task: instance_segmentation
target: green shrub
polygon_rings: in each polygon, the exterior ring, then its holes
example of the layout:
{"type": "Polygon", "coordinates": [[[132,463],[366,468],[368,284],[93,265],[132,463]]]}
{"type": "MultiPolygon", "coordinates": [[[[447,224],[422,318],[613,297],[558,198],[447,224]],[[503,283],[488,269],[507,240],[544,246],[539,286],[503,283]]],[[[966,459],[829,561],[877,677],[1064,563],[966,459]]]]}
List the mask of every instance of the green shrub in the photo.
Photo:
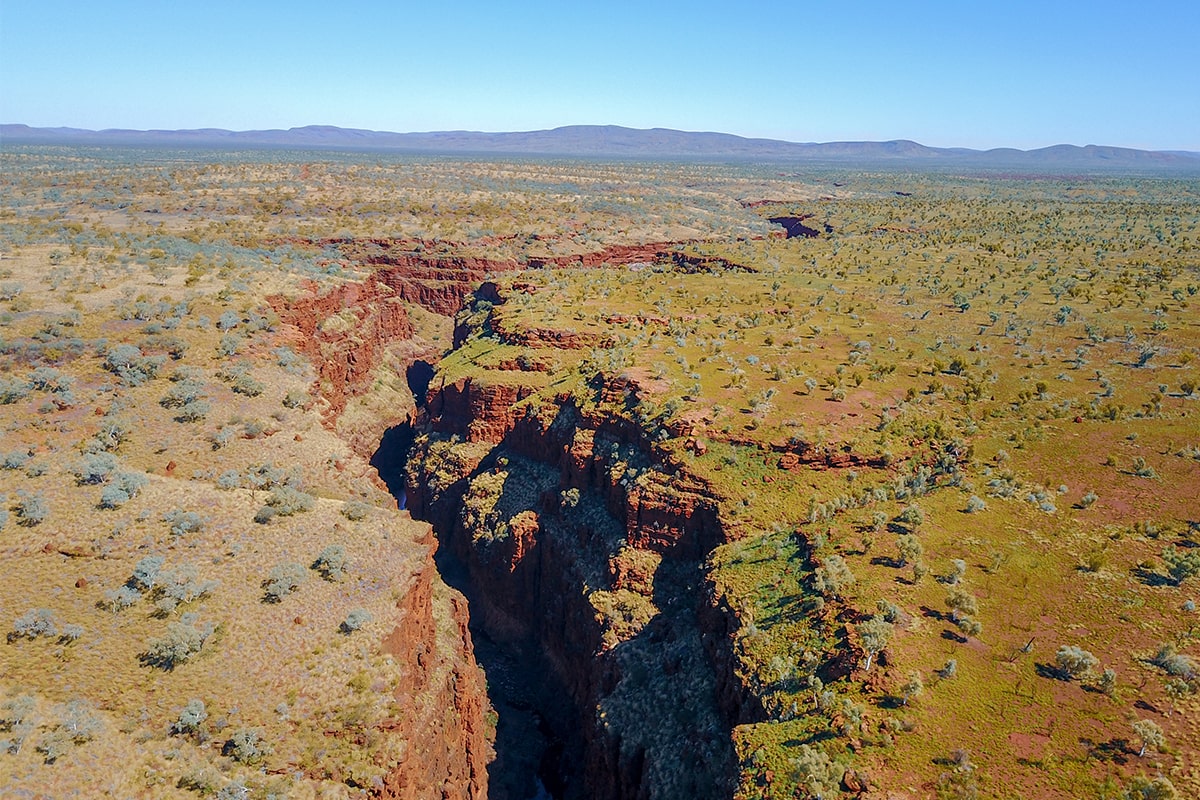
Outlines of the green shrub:
{"type": "Polygon", "coordinates": [[[370,613],[363,609],[355,609],[350,611],[345,619],[338,628],[341,632],[348,635],[359,630],[366,624],[371,621],[372,617],[370,613]]]}
{"type": "Polygon", "coordinates": [[[309,403],[311,399],[307,393],[302,391],[293,389],[288,391],[284,397],[282,403],[285,407],[294,409],[302,407],[309,403]]]}
{"type": "Polygon", "coordinates": [[[78,485],[93,485],[102,483],[108,480],[117,467],[117,462],[114,456],[106,452],[85,454],[77,464],[71,469],[78,485]]]}
{"type": "Polygon", "coordinates": [[[825,596],[840,597],[843,590],[853,585],[857,580],[842,557],[838,555],[832,555],[822,559],[822,566],[817,568],[814,575],[814,585],[817,591],[825,596]]]}
{"type": "Polygon", "coordinates": [[[87,444],[86,448],[89,453],[107,452],[119,449],[120,445],[127,441],[131,433],[131,426],[123,420],[115,419],[107,419],[102,422],[99,430],[87,444]]]}
{"type": "Polygon", "coordinates": [[[195,511],[184,511],[180,509],[175,509],[163,516],[163,521],[167,523],[171,533],[178,536],[202,531],[206,522],[205,518],[195,511]]]}
{"type": "Polygon", "coordinates": [[[168,624],[165,636],[151,640],[142,658],[143,663],[169,671],[189,660],[200,652],[212,633],[211,626],[197,626],[194,615],[185,615],[181,621],[168,624]]]}
{"type": "Polygon", "coordinates": [[[204,385],[199,381],[188,377],[173,384],[159,401],[160,405],[165,408],[182,408],[204,397],[204,385]]]}
{"type": "Polygon", "coordinates": [[[311,510],[315,502],[315,497],[290,485],[280,485],[271,488],[267,503],[279,516],[288,516],[311,510]]]}
{"type": "Polygon", "coordinates": [[[1181,797],[1172,782],[1166,777],[1160,775],[1153,778],[1138,776],[1134,777],[1119,800],[1180,800],[1181,797]]]}
{"type": "Polygon", "coordinates": [[[6,700],[0,707],[0,731],[11,734],[9,738],[0,740],[0,754],[19,754],[26,740],[37,728],[36,699],[31,695],[19,695],[6,700]]]}
{"type": "Polygon", "coordinates": [[[218,355],[225,357],[231,357],[238,354],[243,340],[242,337],[235,334],[226,334],[220,337],[217,349],[218,355]]]}
{"type": "Polygon", "coordinates": [[[196,400],[185,405],[173,418],[176,422],[185,423],[197,422],[202,420],[211,412],[211,404],[204,400],[196,400]]]}
{"type": "Polygon", "coordinates": [[[344,547],[339,544],[333,544],[324,548],[310,567],[318,572],[327,581],[339,581],[344,579],[347,562],[344,547]]]}
{"type": "Polygon", "coordinates": [[[1057,650],[1055,660],[1059,673],[1067,680],[1085,677],[1092,673],[1099,664],[1099,660],[1091,653],[1076,646],[1064,645],[1057,650]]]}
{"type": "Polygon", "coordinates": [[[1177,587],[1189,578],[1200,575],[1200,552],[1193,550],[1186,552],[1170,545],[1162,551],[1162,557],[1166,565],[1168,576],[1177,587]]]}
{"type": "Polygon", "coordinates": [[[16,470],[24,468],[31,458],[29,451],[17,450],[4,454],[0,461],[0,469],[11,470],[16,470]]]}
{"type": "Polygon", "coordinates": [[[211,766],[203,766],[190,771],[179,778],[176,788],[192,791],[204,796],[214,794],[217,790],[222,778],[220,773],[211,766]]]}
{"type": "Polygon", "coordinates": [[[192,602],[208,594],[220,584],[214,580],[201,580],[197,566],[190,564],[184,564],[174,569],[160,574],[155,592],[158,597],[156,606],[160,613],[166,614],[174,610],[179,604],[192,602]]]}
{"type": "Polygon", "coordinates": [[[27,397],[29,392],[30,388],[27,382],[14,378],[0,378],[0,405],[12,404],[27,397]]]}
{"type": "Polygon", "coordinates": [[[1131,472],[1138,477],[1150,479],[1154,479],[1158,477],[1154,469],[1147,464],[1144,458],[1139,456],[1134,458],[1131,469],[1131,472]]]}
{"type": "Polygon", "coordinates": [[[1160,645],[1154,656],[1150,658],[1150,663],[1173,676],[1182,677],[1189,680],[1200,674],[1200,668],[1195,659],[1187,655],[1178,653],[1174,645],[1169,643],[1165,643],[1160,645]]]}
{"type": "Polygon", "coordinates": [[[264,592],[264,602],[277,603],[281,601],[283,597],[295,591],[307,579],[307,572],[303,565],[295,562],[280,563],[272,568],[267,579],[263,584],[264,592]]]}
{"type": "Polygon", "coordinates": [[[141,349],[131,344],[122,344],[108,351],[104,360],[104,368],[118,376],[126,385],[133,386],[140,385],[154,378],[165,361],[165,357],[159,356],[151,357],[143,355],[141,349]]]}
{"type": "Polygon", "coordinates": [[[359,521],[365,518],[370,512],[372,506],[359,500],[352,500],[345,503],[340,513],[347,519],[353,521],[359,521]]]}
{"type": "Polygon", "coordinates": [[[44,608],[28,610],[14,621],[13,629],[8,636],[9,642],[21,638],[35,639],[39,637],[53,637],[58,635],[58,629],[57,616],[53,610],[44,608]]]}
{"type": "Polygon", "coordinates": [[[46,763],[53,763],[68,752],[72,747],[91,741],[102,728],[102,720],[96,715],[94,707],[90,702],[80,699],[73,699],[64,704],[57,706],[55,710],[59,720],[54,727],[43,735],[37,746],[37,750],[45,756],[46,763]]]}
{"type": "Polygon", "coordinates": [[[115,613],[125,609],[133,605],[142,598],[141,592],[127,584],[122,586],[105,592],[104,600],[100,603],[101,607],[105,608],[115,613]]]}
{"type": "Polygon", "coordinates": [[[194,699],[189,701],[181,711],[177,720],[172,725],[172,733],[184,735],[196,735],[200,733],[204,722],[208,716],[205,705],[202,700],[194,699]]]}
{"type": "Polygon", "coordinates": [[[238,729],[222,746],[222,754],[244,764],[253,765],[259,763],[273,751],[263,740],[261,731],[256,729],[238,729]]]}
{"type": "Polygon", "coordinates": [[[21,489],[18,493],[18,501],[14,509],[20,525],[28,527],[32,527],[41,524],[49,515],[49,506],[42,493],[28,493],[21,489]]]}
{"type": "Polygon", "coordinates": [[[234,392],[247,396],[254,397],[261,395],[265,389],[265,385],[251,376],[247,374],[239,376],[233,380],[231,387],[234,392]]]}
{"type": "Polygon", "coordinates": [[[790,779],[805,789],[808,796],[818,798],[835,796],[838,792],[838,786],[843,771],[822,749],[803,743],[797,750],[797,755],[790,759],[791,769],[790,779]]]}

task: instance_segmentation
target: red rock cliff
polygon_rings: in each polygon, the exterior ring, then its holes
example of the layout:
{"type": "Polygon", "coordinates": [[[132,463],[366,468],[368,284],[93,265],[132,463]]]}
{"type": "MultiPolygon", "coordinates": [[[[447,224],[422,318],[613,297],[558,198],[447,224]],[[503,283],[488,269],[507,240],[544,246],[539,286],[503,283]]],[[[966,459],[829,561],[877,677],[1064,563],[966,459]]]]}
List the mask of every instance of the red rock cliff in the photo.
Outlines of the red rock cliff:
{"type": "MultiPolygon", "coordinates": [[[[733,626],[715,609],[705,619],[716,627],[707,653],[696,612],[701,592],[674,583],[673,573],[693,575],[706,553],[725,539],[712,489],[659,456],[639,426],[619,417],[583,410],[567,395],[550,404],[514,412],[513,404],[533,388],[467,379],[431,389],[426,421],[429,437],[413,456],[408,505],[414,515],[432,521],[442,541],[468,569],[476,594],[486,600],[473,606],[473,614],[493,639],[527,643],[545,657],[547,685],[559,687],[545,715],[571,720],[578,745],[574,769],[582,791],[568,797],[616,798],[649,796],[658,791],[645,763],[695,757],[707,766],[680,778],[700,796],[731,796],[732,764],[728,725],[718,708],[738,701],[728,642],[733,626]],[[694,731],[651,732],[658,721],[639,727],[621,716],[644,702],[631,697],[630,651],[663,676],[645,707],[663,703],[688,703],[695,719],[708,721],[698,740],[694,731]],[[504,512],[513,515],[497,529],[487,529],[468,511],[480,487],[503,477],[524,499],[504,512]],[[653,611],[644,628],[607,609],[609,598],[641,596],[630,602],[653,611]],[[569,697],[571,709],[553,708],[569,697]]],[[[502,492],[496,508],[509,500],[502,492]]]]}
{"type": "Polygon", "coordinates": [[[466,601],[456,592],[435,590],[440,581],[432,558],[432,541],[422,569],[417,572],[400,602],[400,616],[397,625],[383,643],[383,651],[392,655],[401,667],[402,682],[394,691],[397,709],[391,733],[410,744],[402,761],[388,773],[380,797],[402,800],[424,800],[435,796],[447,800],[481,800],[487,796],[487,765],[492,758],[491,732],[484,717],[489,708],[483,674],[475,662],[472,643],[467,627],[466,601]],[[439,633],[438,619],[451,621],[448,633],[439,633]]]}

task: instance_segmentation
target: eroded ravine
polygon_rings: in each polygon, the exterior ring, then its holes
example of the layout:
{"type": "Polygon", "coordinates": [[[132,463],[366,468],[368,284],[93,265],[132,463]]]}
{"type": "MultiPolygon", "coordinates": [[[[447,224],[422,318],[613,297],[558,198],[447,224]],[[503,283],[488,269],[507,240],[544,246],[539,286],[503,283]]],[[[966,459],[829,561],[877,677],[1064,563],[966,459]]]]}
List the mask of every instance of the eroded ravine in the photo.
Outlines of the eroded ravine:
{"type": "MultiPolygon", "coordinates": [[[[731,675],[727,619],[711,605],[702,565],[706,554],[724,539],[715,498],[682,471],[663,460],[638,426],[621,417],[586,410],[571,396],[556,397],[535,413],[514,414],[514,403],[535,391],[518,380],[496,385],[460,379],[450,384],[432,369],[438,357],[431,348],[408,348],[405,373],[415,407],[380,431],[370,460],[403,509],[432,524],[438,539],[437,565],[444,581],[467,596],[475,657],[487,674],[489,700],[496,713],[496,756],[488,769],[489,796],[497,799],[558,798],[729,797],[737,774],[729,728],[747,716],[731,675]]],[[[329,408],[329,424],[372,385],[374,369],[414,334],[404,303],[412,301],[444,315],[454,294],[461,304],[478,285],[472,268],[495,265],[438,264],[436,270],[460,267],[466,271],[450,287],[391,252],[371,280],[275,305],[307,337],[302,342],[321,365],[317,385],[329,408]]],[[[614,255],[665,258],[683,270],[705,266],[651,247],[614,255]]],[[[624,386],[598,387],[620,395],[624,386]]]]}

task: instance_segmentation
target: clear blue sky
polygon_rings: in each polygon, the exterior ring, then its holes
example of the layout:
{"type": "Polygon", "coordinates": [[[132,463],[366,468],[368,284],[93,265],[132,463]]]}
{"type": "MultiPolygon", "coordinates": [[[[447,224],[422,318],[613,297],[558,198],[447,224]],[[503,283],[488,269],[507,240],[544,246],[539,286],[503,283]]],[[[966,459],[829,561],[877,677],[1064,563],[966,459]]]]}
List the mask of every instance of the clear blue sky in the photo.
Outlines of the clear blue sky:
{"type": "Polygon", "coordinates": [[[45,126],[156,128],[219,127],[240,130],[322,124],[393,131],[542,129],[571,123],[718,131],[799,141],[912,139],[931,145],[1036,147],[1061,143],[1200,150],[1200,4],[1193,0],[1131,2],[1055,0],[805,3],[564,0],[560,2],[305,0],[274,2],[214,0],[0,0],[0,121],[45,126]]]}

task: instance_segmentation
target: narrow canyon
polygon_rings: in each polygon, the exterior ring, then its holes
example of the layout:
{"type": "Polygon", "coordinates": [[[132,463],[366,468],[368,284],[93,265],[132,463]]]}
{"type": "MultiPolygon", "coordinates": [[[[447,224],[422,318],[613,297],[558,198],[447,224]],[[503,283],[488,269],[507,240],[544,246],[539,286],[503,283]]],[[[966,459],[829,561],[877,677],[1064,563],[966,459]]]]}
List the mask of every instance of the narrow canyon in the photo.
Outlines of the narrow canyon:
{"type": "MultiPolygon", "coordinates": [[[[731,726],[760,719],[763,711],[737,678],[732,648],[736,617],[705,576],[705,557],[726,538],[718,501],[708,486],[673,461],[638,425],[604,407],[622,408],[638,385],[598,372],[587,387],[601,401],[585,403],[568,390],[522,404],[544,386],[544,354],[596,344],[562,330],[504,330],[488,311],[507,302],[487,276],[532,265],[426,253],[422,243],[405,241],[336,242],[345,257],[372,268],[369,279],[272,301],[313,361],[326,421],[367,458],[402,508],[434,528],[439,579],[462,594],[469,622],[460,644],[485,670],[487,686],[460,685],[454,705],[492,709],[495,753],[483,778],[438,784],[435,774],[414,782],[399,765],[393,784],[439,790],[444,797],[483,797],[498,800],[731,796],[738,778],[731,726]],[[422,337],[414,321],[415,308],[456,322],[451,352],[482,336],[525,347],[530,356],[478,374],[449,374],[438,365],[445,349],[422,337]],[[366,416],[349,413],[375,386],[382,366],[408,387],[406,402],[366,416]]],[[[615,248],[562,262],[581,267],[659,261],[687,271],[713,266],[665,245],[615,248]]],[[[395,653],[406,649],[406,634],[398,628],[386,645],[395,653]]],[[[485,749],[473,730],[461,737],[472,754],[485,749]]],[[[455,714],[457,721],[471,728],[470,714],[455,714]]]]}

